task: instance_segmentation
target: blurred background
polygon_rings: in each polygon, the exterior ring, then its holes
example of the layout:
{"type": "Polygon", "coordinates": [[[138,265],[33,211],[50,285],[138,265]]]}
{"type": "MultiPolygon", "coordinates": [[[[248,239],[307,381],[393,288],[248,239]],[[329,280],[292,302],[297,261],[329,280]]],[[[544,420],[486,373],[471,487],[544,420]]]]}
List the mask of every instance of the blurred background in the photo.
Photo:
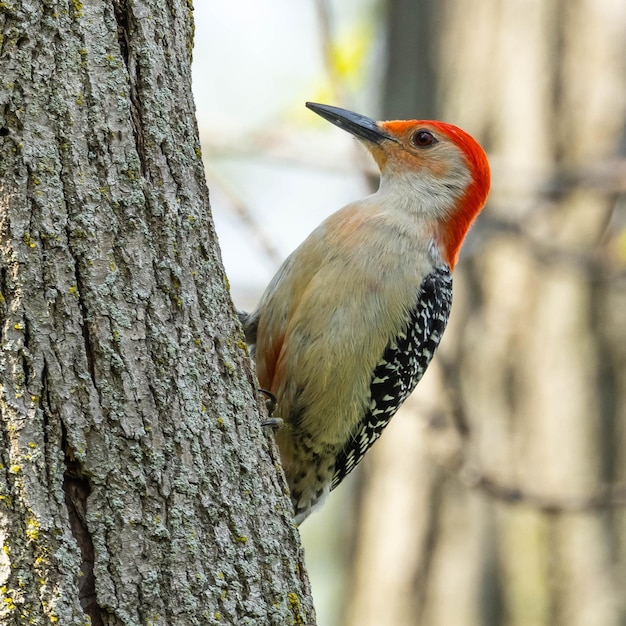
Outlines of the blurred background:
{"type": "Polygon", "coordinates": [[[626,246],[626,3],[621,0],[290,0],[197,2],[195,7],[194,87],[212,208],[234,300],[239,307],[252,307],[280,263],[326,215],[376,188],[376,173],[366,153],[352,138],[304,108],[306,99],[343,106],[379,119],[439,118],[459,125],[478,138],[489,154],[494,184],[487,207],[466,241],[455,275],[455,302],[443,344],[422,383],[359,467],[301,527],[320,626],[626,626],[626,246]]]}

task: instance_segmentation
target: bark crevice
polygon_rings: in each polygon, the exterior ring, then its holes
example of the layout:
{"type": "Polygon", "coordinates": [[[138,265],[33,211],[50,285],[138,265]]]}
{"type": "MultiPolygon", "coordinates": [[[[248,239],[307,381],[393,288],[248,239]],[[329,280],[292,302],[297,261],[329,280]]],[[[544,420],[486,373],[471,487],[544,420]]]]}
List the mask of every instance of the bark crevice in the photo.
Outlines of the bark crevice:
{"type": "Polygon", "coordinates": [[[95,584],[94,564],[95,560],[95,553],[93,541],[87,525],[87,503],[91,490],[90,484],[82,469],[80,462],[75,458],[74,453],[67,440],[67,432],[65,426],[61,423],[65,468],[63,484],[64,498],[67,509],[71,532],[80,549],[81,557],[81,563],[80,568],[82,575],[79,581],[79,601],[82,608],[90,618],[92,626],[104,626],[101,609],[98,603],[95,584]]]}
{"type": "Polygon", "coordinates": [[[145,140],[143,131],[144,125],[142,118],[142,109],[137,86],[139,82],[139,66],[131,53],[130,40],[131,25],[129,8],[126,0],[113,0],[113,6],[117,27],[118,41],[121,55],[127,68],[129,83],[130,107],[131,119],[136,148],[141,164],[143,177],[149,178],[149,169],[146,165],[146,159],[145,140]]]}
{"type": "Polygon", "coordinates": [[[75,264],[75,274],[76,288],[78,297],[78,301],[81,317],[81,328],[84,344],[88,370],[95,390],[99,393],[96,380],[93,349],[88,326],[88,314],[84,297],[84,289],[78,268],[75,264]]]}

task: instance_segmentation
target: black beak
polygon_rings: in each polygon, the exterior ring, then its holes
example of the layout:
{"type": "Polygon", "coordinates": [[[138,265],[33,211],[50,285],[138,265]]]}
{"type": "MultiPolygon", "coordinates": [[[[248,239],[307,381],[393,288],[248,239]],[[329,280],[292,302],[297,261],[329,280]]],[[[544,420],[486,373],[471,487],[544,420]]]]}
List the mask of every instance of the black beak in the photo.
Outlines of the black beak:
{"type": "Polygon", "coordinates": [[[306,107],[332,123],[359,138],[375,143],[379,143],[384,139],[394,139],[378,126],[377,122],[365,116],[342,108],[321,104],[307,102],[306,107]]]}

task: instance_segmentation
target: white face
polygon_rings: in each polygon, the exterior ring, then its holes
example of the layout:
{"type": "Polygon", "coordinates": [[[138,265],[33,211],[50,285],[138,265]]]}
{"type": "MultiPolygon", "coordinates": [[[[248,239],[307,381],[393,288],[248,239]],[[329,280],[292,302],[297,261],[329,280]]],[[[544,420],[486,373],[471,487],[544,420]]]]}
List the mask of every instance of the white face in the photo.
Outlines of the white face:
{"type": "Polygon", "coordinates": [[[450,216],[459,199],[464,193],[471,181],[471,174],[459,157],[451,166],[444,176],[435,175],[429,168],[413,171],[399,171],[388,168],[381,176],[379,193],[387,196],[392,195],[391,200],[404,206],[406,211],[421,213],[426,217],[437,221],[444,220],[450,216]]]}
{"type": "Polygon", "coordinates": [[[381,173],[381,193],[392,193],[399,197],[398,201],[410,204],[407,209],[419,212],[430,218],[441,220],[449,217],[454,208],[472,181],[472,176],[467,162],[460,148],[450,138],[437,128],[427,122],[386,122],[381,124],[395,139],[375,144],[364,142],[379,166],[381,173]]]}
{"type": "Polygon", "coordinates": [[[427,170],[405,173],[387,173],[381,177],[381,191],[385,192],[393,190],[394,194],[402,196],[410,202],[414,209],[435,220],[444,220],[450,216],[459,199],[463,194],[471,181],[471,176],[467,168],[460,166],[447,173],[445,177],[440,177],[427,170]]]}

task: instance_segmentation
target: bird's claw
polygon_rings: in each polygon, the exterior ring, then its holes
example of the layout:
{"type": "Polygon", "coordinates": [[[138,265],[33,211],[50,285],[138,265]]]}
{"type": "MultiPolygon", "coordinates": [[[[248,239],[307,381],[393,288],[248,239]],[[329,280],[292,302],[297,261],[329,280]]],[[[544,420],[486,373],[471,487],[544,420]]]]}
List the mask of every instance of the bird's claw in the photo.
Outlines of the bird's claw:
{"type": "Polygon", "coordinates": [[[275,395],[271,392],[265,389],[259,388],[258,391],[266,397],[265,403],[267,411],[270,416],[272,415],[277,403],[277,399],[275,395]]]}
{"type": "Polygon", "coordinates": [[[272,417],[273,412],[277,404],[277,399],[273,392],[260,388],[257,390],[266,397],[265,404],[269,417],[261,422],[261,427],[268,427],[276,430],[282,426],[284,422],[281,418],[276,417],[272,417]]]}

